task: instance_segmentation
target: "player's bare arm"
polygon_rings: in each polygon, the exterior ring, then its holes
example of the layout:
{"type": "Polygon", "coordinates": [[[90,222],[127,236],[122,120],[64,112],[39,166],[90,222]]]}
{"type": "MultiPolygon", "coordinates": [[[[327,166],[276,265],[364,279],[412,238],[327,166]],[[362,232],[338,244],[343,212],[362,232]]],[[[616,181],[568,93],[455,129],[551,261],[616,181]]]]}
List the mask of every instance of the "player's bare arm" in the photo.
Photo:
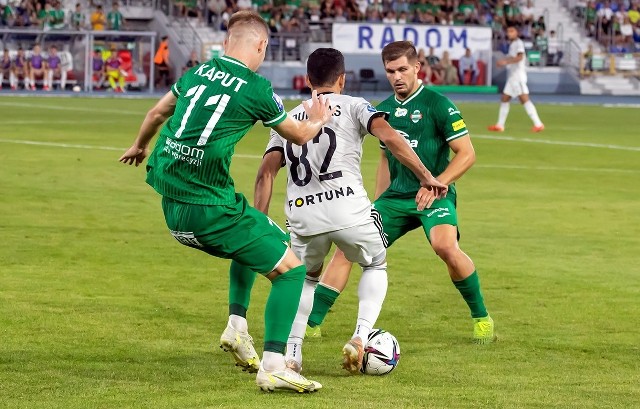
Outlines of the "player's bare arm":
{"type": "Polygon", "coordinates": [[[132,146],[120,157],[119,161],[126,164],[139,166],[147,155],[147,149],[150,141],[155,136],[159,129],[166,120],[173,115],[176,105],[177,99],[172,92],[167,92],[158,102],[154,107],[149,110],[141,126],[137,137],[132,146]]]}
{"type": "MultiPolygon", "coordinates": [[[[463,176],[466,171],[475,163],[476,157],[472,142],[468,134],[464,136],[449,142],[449,146],[454,153],[454,156],[445,170],[436,178],[441,182],[449,185],[453,183],[463,176]]],[[[418,210],[422,210],[429,207],[435,199],[434,193],[421,187],[416,198],[416,202],[418,206],[418,210]]]]}
{"type": "Polygon", "coordinates": [[[376,178],[375,193],[374,200],[376,200],[383,192],[387,190],[390,185],[390,175],[388,161],[384,150],[380,150],[380,159],[377,170],[376,174],[376,178]]]}
{"type": "Polygon", "coordinates": [[[315,137],[323,126],[330,120],[336,108],[330,109],[328,101],[323,95],[318,96],[317,91],[313,90],[311,99],[302,103],[302,104],[309,120],[299,121],[288,115],[284,121],[274,127],[274,128],[282,137],[291,142],[298,145],[303,145],[307,142],[315,137]]]}
{"type": "Polygon", "coordinates": [[[387,121],[380,117],[373,119],[370,129],[371,134],[380,139],[390,151],[401,163],[412,171],[420,181],[420,185],[428,189],[435,189],[435,193],[437,197],[445,197],[448,189],[447,185],[443,184],[434,177],[428,169],[427,169],[413,150],[406,142],[402,136],[389,125],[387,121]]]}
{"type": "Polygon", "coordinates": [[[497,61],[497,66],[502,67],[508,65],[517,63],[521,61],[524,57],[524,53],[518,53],[516,57],[509,56],[503,59],[497,61]]]}
{"type": "Polygon", "coordinates": [[[279,151],[270,151],[264,155],[256,177],[254,192],[254,207],[261,212],[265,214],[268,214],[271,197],[272,197],[273,185],[275,178],[282,165],[284,158],[283,152],[279,151]]]}

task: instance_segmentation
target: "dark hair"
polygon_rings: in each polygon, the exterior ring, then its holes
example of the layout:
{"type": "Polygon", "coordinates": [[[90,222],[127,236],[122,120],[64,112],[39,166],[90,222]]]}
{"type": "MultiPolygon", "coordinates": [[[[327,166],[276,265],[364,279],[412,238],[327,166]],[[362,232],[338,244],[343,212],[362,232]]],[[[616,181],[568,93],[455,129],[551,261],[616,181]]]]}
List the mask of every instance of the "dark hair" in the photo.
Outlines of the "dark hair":
{"type": "Polygon", "coordinates": [[[396,41],[388,44],[383,48],[381,56],[382,54],[383,65],[390,61],[393,61],[405,56],[410,63],[417,62],[417,53],[416,49],[414,45],[411,41],[396,41]]]}
{"type": "Polygon", "coordinates": [[[252,10],[244,10],[236,12],[232,15],[228,22],[227,26],[227,30],[230,31],[234,25],[257,25],[263,28],[266,36],[270,32],[269,27],[265,20],[256,12],[252,10]]]}
{"type": "Polygon", "coordinates": [[[344,57],[341,52],[333,48],[319,48],[309,55],[307,62],[307,72],[310,82],[314,87],[325,86],[331,86],[336,83],[340,75],[345,73],[344,57]]]}

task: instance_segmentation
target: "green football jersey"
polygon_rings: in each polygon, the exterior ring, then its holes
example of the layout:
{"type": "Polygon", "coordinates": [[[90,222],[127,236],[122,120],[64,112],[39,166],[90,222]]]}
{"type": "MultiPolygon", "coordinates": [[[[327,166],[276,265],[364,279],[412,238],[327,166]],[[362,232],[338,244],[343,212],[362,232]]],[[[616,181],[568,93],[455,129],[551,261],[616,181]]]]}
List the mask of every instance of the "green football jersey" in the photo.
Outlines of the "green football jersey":
{"type": "Polygon", "coordinates": [[[235,189],[229,170],[235,146],[257,121],[261,120],[265,126],[276,126],[287,117],[282,101],[273,91],[269,81],[248,68],[241,62],[226,55],[196,66],[185,73],[171,89],[178,99],[173,116],[164,124],[147,166],[147,183],[162,195],[182,202],[206,205],[223,205],[235,203],[235,189]]]}
{"type": "MultiPolygon", "coordinates": [[[[388,98],[377,106],[377,110],[389,113],[388,123],[406,139],[423,163],[430,171],[436,177],[444,171],[449,163],[450,149],[448,143],[469,133],[459,110],[451,100],[439,93],[429,89],[421,85],[413,94],[403,101],[399,101],[395,95],[388,98]]],[[[381,146],[385,151],[389,164],[391,183],[384,195],[392,197],[414,197],[420,187],[419,181],[414,174],[397,160],[381,142],[381,146]]],[[[449,188],[448,198],[455,202],[456,191],[453,183],[449,188]]]]}

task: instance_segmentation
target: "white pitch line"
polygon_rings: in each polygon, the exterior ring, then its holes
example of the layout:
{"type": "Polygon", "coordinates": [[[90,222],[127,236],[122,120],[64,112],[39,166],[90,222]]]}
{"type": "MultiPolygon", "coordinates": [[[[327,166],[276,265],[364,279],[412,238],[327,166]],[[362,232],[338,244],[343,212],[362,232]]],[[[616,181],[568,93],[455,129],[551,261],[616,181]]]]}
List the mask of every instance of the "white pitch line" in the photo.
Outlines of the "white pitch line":
{"type": "Polygon", "coordinates": [[[517,138],[509,136],[483,135],[484,134],[473,134],[471,138],[516,142],[533,143],[553,145],[570,146],[585,147],[617,150],[630,151],[640,151],[640,147],[606,144],[583,142],[553,140],[526,138],[517,138]]]}
{"type": "MultiPolygon", "coordinates": [[[[477,164],[473,168],[490,169],[534,170],[541,171],[563,171],[586,172],[621,173],[640,173],[640,170],[611,168],[563,167],[541,166],[507,165],[495,164],[477,164]]],[[[76,149],[118,151],[123,152],[127,149],[123,147],[116,147],[95,145],[73,144],[24,140],[0,139],[0,143],[4,143],[39,146],[76,149]]],[[[262,159],[261,155],[235,153],[233,156],[237,158],[248,159],[262,159]]],[[[364,160],[367,162],[378,162],[373,160],[364,160]]]]}

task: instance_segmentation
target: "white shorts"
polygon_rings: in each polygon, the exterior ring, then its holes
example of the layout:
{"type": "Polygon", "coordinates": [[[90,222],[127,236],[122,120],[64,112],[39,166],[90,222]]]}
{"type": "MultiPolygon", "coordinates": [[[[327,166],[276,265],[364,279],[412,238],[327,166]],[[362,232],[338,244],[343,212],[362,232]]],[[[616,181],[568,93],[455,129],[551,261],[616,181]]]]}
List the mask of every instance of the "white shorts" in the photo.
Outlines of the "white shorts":
{"type": "Polygon", "coordinates": [[[528,95],[529,93],[527,82],[522,80],[516,79],[508,79],[505,85],[503,92],[505,94],[512,97],[516,97],[522,95],[528,95]]]}
{"type": "Polygon", "coordinates": [[[380,265],[385,261],[386,251],[382,237],[382,233],[375,224],[373,218],[369,218],[365,224],[339,230],[311,236],[300,236],[291,231],[291,248],[296,256],[302,261],[308,272],[316,272],[321,269],[325,258],[330,250],[333,242],[342,250],[349,261],[357,263],[364,268],[374,265],[380,265]]]}

